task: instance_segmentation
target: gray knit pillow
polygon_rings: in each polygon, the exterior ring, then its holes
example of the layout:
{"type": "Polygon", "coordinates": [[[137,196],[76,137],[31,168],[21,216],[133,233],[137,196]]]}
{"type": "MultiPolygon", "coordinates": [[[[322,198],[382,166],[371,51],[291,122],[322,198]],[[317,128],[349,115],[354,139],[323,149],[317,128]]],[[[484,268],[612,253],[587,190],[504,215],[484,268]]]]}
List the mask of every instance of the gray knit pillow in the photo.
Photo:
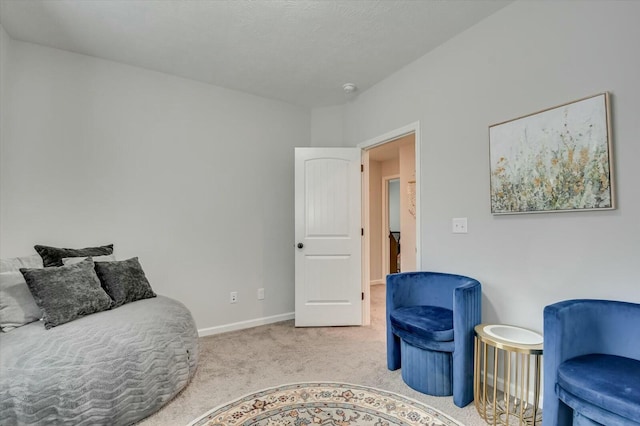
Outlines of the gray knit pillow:
{"type": "Polygon", "coordinates": [[[95,247],[89,247],[78,249],[61,248],[41,245],[35,245],[34,248],[38,254],[42,257],[44,267],[57,266],[63,266],[62,258],[75,257],[100,256],[113,254],[113,244],[103,246],[95,247]]]}
{"type": "Polygon", "coordinates": [[[151,287],[139,262],[137,257],[122,261],[104,262],[95,262],[95,268],[96,272],[104,289],[113,300],[113,308],[138,300],[156,297],[151,287]]]}
{"type": "Polygon", "coordinates": [[[23,275],[36,303],[42,311],[45,328],[49,329],[81,317],[109,309],[111,305],[111,299],[102,288],[94,269],[94,261],[89,258],[83,261],[73,265],[40,269],[31,269],[21,268],[20,271],[23,275]]]}

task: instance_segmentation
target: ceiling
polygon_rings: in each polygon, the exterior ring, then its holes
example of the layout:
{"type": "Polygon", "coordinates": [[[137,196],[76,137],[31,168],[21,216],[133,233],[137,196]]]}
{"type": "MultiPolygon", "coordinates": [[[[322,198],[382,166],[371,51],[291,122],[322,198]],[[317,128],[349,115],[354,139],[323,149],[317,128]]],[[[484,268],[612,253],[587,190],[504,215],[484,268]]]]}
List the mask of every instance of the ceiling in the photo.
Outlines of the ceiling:
{"type": "Polygon", "coordinates": [[[170,0],[160,1],[124,0],[30,0],[0,0],[0,23],[12,38],[154,70],[312,108],[343,104],[388,76],[511,2],[506,0],[252,0],[170,0]],[[342,91],[342,84],[354,82],[360,90],[349,96],[342,91]]]}
{"type": "Polygon", "coordinates": [[[391,160],[399,160],[399,152],[401,147],[409,144],[413,145],[415,142],[415,134],[411,133],[394,140],[376,146],[368,150],[369,154],[369,160],[374,161],[383,162],[391,160]]]}

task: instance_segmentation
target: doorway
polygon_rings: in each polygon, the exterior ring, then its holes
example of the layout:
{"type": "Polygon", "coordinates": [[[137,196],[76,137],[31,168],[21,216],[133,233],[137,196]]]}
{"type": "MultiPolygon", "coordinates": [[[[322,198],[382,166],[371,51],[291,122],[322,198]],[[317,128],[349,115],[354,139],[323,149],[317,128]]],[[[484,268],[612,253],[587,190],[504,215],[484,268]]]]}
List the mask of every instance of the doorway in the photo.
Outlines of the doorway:
{"type": "Polygon", "coordinates": [[[400,271],[418,271],[421,265],[420,254],[420,222],[419,207],[420,157],[419,153],[420,143],[419,123],[417,122],[357,145],[363,150],[363,179],[362,183],[363,205],[363,217],[362,274],[363,280],[362,287],[364,299],[363,308],[363,325],[370,325],[370,302],[371,286],[385,283],[387,274],[391,267],[390,229],[388,229],[388,182],[397,178],[399,182],[400,238],[401,242],[400,271]]]}

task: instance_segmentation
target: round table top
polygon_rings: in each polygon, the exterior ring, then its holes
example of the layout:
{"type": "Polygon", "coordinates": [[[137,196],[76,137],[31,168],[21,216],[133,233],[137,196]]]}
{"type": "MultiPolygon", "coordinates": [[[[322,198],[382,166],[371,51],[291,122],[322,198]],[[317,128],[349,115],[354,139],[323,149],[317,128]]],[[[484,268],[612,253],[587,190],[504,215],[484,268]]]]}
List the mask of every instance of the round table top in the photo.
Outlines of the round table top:
{"type": "Polygon", "coordinates": [[[543,336],[535,331],[520,327],[503,324],[480,324],[475,327],[476,335],[481,341],[501,349],[517,352],[531,354],[542,354],[543,348],[543,336]]]}

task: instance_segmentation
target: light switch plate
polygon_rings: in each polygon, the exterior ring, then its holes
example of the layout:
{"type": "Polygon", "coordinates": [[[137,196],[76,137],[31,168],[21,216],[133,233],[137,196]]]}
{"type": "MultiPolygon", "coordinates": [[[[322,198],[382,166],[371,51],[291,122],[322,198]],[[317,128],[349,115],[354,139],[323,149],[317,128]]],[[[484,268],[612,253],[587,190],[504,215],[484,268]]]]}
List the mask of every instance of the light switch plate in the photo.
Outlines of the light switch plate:
{"type": "Polygon", "coordinates": [[[452,232],[455,233],[467,233],[468,231],[467,222],[467,218],[453,218],[452,221],[452,232]]]}

